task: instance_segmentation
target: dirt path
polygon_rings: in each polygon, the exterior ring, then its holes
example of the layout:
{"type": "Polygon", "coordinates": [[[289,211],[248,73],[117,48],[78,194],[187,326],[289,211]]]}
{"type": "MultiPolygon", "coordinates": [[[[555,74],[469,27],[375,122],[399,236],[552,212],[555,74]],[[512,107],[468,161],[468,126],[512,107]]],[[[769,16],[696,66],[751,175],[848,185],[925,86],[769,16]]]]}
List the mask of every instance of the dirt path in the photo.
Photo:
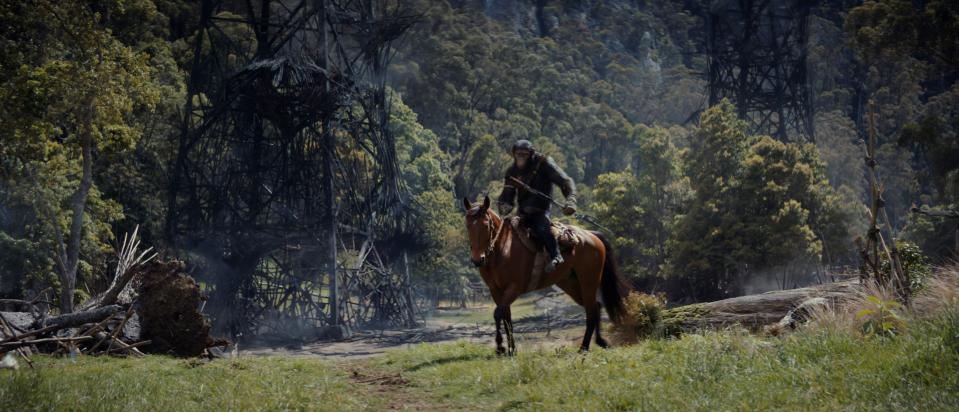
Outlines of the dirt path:
{"type": "Polygon", "coordinates": [[[424,395],[421,390],[417,391],[409,386],[409,381],[399,373],[385,373],[369,366],[363,360],[358,362],[340,363],[339,367],[346,369],[352,383],[366,391],[371,397],[386,402],[383,406],[376,408],[383,410],[441,410],[424,395]]]}
{"type": "MultiPolygon", "coordinates": [[[[295,356],[320,356],[335,359],[361,359],[380,355],[389,350],[402,348],[422,343],[447,342],[461,340],[476,342],[489,342],[492,348],[495,331],[491,317],[492,304],[462,309],[439,310],[419,328],[355,332],[349,339],[337,341],[322,341],[303,343],[292,343],[281,346],[258,345],[240,349],[240,356],[290,355],[295,356]]],[[[515,338],[518,345],[551,346],[574,344],[582,337],[584,323],[581,309],[564,296],[554,295],[526,298],[518,302],[514,307],[515,338]]]]}

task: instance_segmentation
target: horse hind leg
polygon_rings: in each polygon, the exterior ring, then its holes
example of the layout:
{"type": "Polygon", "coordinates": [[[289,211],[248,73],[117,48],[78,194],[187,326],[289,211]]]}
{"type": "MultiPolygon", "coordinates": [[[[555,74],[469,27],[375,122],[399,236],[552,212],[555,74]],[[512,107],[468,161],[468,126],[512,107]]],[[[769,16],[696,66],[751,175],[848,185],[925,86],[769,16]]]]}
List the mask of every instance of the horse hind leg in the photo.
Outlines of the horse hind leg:
{"type": "Polygon", "coordinates": [[[609,345],[605,339],[601,335],[601,313],[600,306],[597,302],[596,309],[596,319],[595,338],[595,342],[599,347],[604,348],[609,348],[609,345]]]}
{"type": "Polygon", "coordinates": [[[603,273],[603,265],[605,257],[604,251],[600,249],[594,254],[585,253],[581,256],[582,260],[577,263],[575,268],[576,272],[585,275],[577,277],[579,285],[579,290],[583,301],[582,304],[586,312],[587,324],[586,330],[580,350],[582,352],[588,351],[594,331],[596,335],[597,346],[604,347],[608,346],[606,342],[601,336],[599,331],[601,318],[600,311],[600,306],[597,300],[597,295],[600,288],[601,280],[603,273]]]}
{"type": "MultiPolygon", "coordinates": [[[[598,328],[600,320],[599,304],[598,304],[593,297],[592,302],[585,304],[587,323],[586,329],[580,349],[580,352],[588,352],[594,331],[597,333],[597,339],[602,339],[598,337],[598,328]]],[[[601,346],[603,345],[598,342],[597,343],[601,346]]]]}
{"type": "MultiPolygon", "coordinates": [[[[598,310],[590,311],[590,307],[594,306],[598,307],[595,296],[588,298],[581,292],[581,283],[572,279],[557,282],[557,286],[565,292],[575,302],[585,308],[586,314],[587,326],[583,342],[580,348],[580,352],[588,351],[592,333],[596,330],[598,338],[598,316],[592,316],[594,311],[596,315],[600,314],[598,310]]],[[[600,339],[597,343],[602,347],[605,342],[600,339]]]]}

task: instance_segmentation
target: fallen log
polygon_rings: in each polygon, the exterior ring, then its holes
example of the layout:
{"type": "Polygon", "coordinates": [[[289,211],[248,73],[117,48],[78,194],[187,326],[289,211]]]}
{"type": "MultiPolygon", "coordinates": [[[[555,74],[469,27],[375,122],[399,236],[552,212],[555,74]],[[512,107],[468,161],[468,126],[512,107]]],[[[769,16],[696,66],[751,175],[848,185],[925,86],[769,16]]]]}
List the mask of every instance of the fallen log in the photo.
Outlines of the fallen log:
{"type": "Polygon", "coordinates": [[[760,330],[762,327],[778,323],[788,313],[809,299],[822,298],[833,304],[853,296],[858,289],[859,280],[851,280],[795,289],[768,292],[759,294],[736,297],[712,302],[687,305],[664,310],[661,315],[662,328],[667,335],[676,335],[710,329],[717,329],[733,325],[738,325],[754,331],[760,330]]]}
{"type": "MultiPolygon", "coordinates": [[[[0,312],[0,314],[9,325],[26,332],[16,336],[16,339],[55,331],[68,328],[81,326],[87,324],[101,322],[122,311],[122,307],[118,305],[111,305],[100,308],[41,318],[32,313],[24,312],[0,312]]],[[[5,340],[15,340],[9,337],[5,340]]]]}
{"type": "Polygon", "coordinates": [[[124,310],[120,305],[109,305],[102,307],[86,311],[63,314],[35,320],[33,328],[42,328],[52,326],[59,326],[60,329],[80,326],[86,324],[99,322],[124,310]]]}

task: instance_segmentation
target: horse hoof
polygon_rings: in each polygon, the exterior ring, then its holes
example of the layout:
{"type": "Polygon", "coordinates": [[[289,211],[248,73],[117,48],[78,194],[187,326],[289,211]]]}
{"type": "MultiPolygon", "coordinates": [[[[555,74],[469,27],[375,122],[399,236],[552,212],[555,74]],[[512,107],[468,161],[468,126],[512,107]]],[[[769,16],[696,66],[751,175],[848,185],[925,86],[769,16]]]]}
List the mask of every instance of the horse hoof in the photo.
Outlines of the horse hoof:
{"type": "Polygon", "coordinates": [[[577,352],[580,354],[585,354],[589,352],[589,348],[587,347],[580,347],[579,351],[577,352]]]}
{"type": "Polygon", "coordinates": [[[507,352],[505,348],[500,347],[496,349],[495,354],[498,356],[502,356],[507,354],[507,352]]]}
{"type": "Polygon", "coordinates": [[[604,349],[608,349],[609,348],[609,344],[604,340],[597,340],[597,342],[596,342],[598,346],[604,349]]]}

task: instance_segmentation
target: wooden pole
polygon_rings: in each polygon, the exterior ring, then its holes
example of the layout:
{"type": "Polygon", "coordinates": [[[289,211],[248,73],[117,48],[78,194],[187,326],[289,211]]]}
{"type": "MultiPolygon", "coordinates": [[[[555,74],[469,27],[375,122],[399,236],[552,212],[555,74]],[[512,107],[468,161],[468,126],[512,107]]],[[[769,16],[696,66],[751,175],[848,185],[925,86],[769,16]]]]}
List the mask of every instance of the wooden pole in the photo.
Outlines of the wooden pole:
{"type": "MultiPolygon", "coordinates": [[[[324,172],[326,180],[327,202],[329,255],[328,270],[330,282],[329,287],[330,310],[329,317],[329,323],[335,327],[341,324],[339,288],[337,269],[337,214],[335,202],[335,186],[332,166],[335,154],[335,143],[332,131],[331,115],[327,114],[324,118],[323,124],[324,156],[324,172]]],[[[325,0],[320,0],[320,16],[323,33],[322,37],[324,58],[324,67],[328,76],[330,72],[330,58],[328,38],[329,29],[327,21],[327,5],[325,0]]],[[[330,82],[328,77],[325,82],[325,92],[330,93],[330,82]]]]}
{"type": "Polygon", "coordinates": [[[876,145],[875,102],[870,100],[868,108],[868,140],[865,160],[867,168],[870,187],[871,202],[870,213],[870,225],[867,244],[861,254],[873,271],[874,279],[880,283],[891,283],[902,300],[907,302],[911,293],[911,288],[908,276],[901,264],[893,227],[884,207],[883,190],[876,171],[876,145]],[[888,258],[890,269],[890,279],[885,279],[880,263],[880,249],[888,258]],[[889,229],[891,245],[886,243],[882,234],[879,218],[881,212],[883,219],[883,224],[889,229]],[[871,245],[872,250],[871,257],[868,250],[871,245]]]}

